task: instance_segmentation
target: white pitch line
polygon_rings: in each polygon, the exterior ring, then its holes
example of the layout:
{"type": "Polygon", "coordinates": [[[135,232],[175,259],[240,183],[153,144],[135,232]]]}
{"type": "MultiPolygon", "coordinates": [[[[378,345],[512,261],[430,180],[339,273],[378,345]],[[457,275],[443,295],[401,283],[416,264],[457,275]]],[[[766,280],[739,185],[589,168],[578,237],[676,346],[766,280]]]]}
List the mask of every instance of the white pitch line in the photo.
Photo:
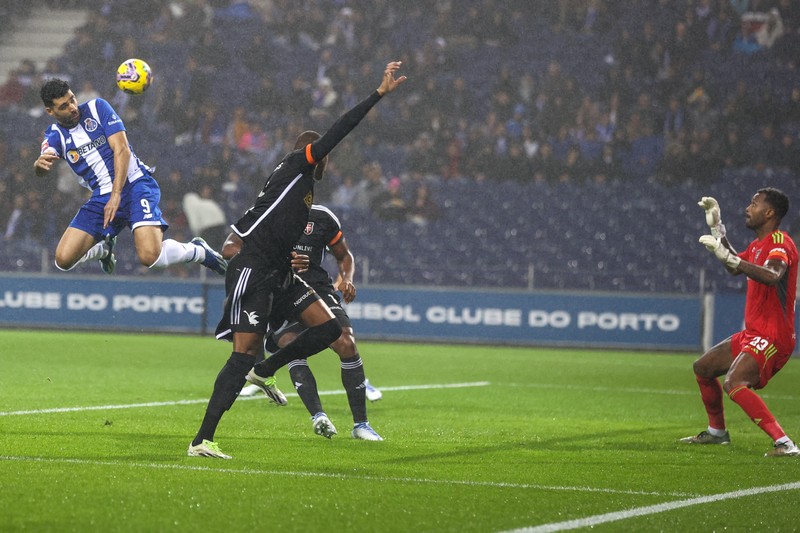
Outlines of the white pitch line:
{"type": "Polygon", "coordinates": [[[757,495],[783,491],[800,489],[800,482],[793,482],[784,484],[746,489],[724,493],[693,498],[625,510],[586,517],[584,518],[511,530],[504,533],[549,533],[587,527],[593,527],[598,525],[632,518],[657,514],[677,509],[703,504],[735,499],[757,495]]]}
{"type": "MultiPolygon", "coordinates": [[[[0,416],[12,416],[91,411],[158,407],[166,406],[187,405],[205,403],[209,400],[205,399],[181,400],[171,401],[93,406],[69,407],[0,412],[0,416]]],[[[381,387],[380,391],[400,391],[421,390],[476,387],[489,386],[490,382],[482,381],[477,382],[442,384],[414,385],[391,387],[381,387]]],[[[330,391],[320,391],[319,395],[340,395],[346,392],[342,390],[334,390],[330,391]]],[[[256,396],[239,398],[237,401],[262,399],[260,395],[256,396]]],[[[296,393],[288,393],[286,397],[297,397],[296,393]]]]}
{"type": "MultiPolygon", "coordinates": [[[[0,456],[0,461],[49,463],[141,468],[213,472],[217,473],[267,476],[310,477],[355,480],[385,483],[389,482],[443,485],[456,485],[478,487],[544,490],[551,491],[582,492],[655,496],[669,496],[686,497],[686,493],[667,493],[597,488],[577,486],[553,486],[519,483],[491,482],[460,480],[442,480],[421,478],[364,476],[356,475],[319,472],[281,471],[246,469],[214,468],[206,466],[192,466],[172,464],[144,463],[133,463],[117,461],[101,461],[66,458],[52,458],[21,456],[0,456]]],[[[204,462],[210,459],[199,459],[204,462]]]]}

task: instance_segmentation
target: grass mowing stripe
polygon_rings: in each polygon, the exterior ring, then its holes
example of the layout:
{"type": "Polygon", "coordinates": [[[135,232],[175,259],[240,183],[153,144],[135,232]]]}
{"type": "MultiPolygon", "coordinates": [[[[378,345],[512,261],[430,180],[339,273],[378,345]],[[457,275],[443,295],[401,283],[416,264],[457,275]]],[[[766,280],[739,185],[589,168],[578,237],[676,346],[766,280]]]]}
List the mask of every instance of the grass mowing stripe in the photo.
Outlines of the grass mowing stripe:
{"type": "MultiPolygon", "coordinates": [[[[590,386],[581,386],[565,384],[525,383],[503,383],[502,385],[513,387],[543,389],[573,390],[578,391],[603,392],[633,393],[636,394],[657,394],[670,395],[693,396],[699,395],[699,390],[693,390],[656,389],[644,388],[620,387],[590,386]]],[[[788,395],[777,395],[759,392],[760,397],[768,399],[776,399],[793,401],[798,399],[798,396],[788,395]]]]}
{"type": "MultiPolygon", "coordinates": [[[[674,496],[679,497],[694,496],[684,493],[677,493],[625,490],[579,486],[552,486],[533,484],[455,480],[442,480],[419,478],[366,476],[296,471],[280,471],[249,469],[214,468],[206,466],[193,466],[169,464],[145,463],[85,460],[70,458],[55,458],[12,456],[0,456],[0,461],[21,462],[31,462],[84,465],[143,468],[158,469],[166,469],[188,471],[204,471],[230,474],[263,475],[297,477],[312,477],[367,481],[383,483],[387,482],[455,485],[496,488],[528,489],[554,491],[583,492],[654,496],[674,496]]],[[[201,460],[215,460],[206,458],[201,460]]]]}
{"type": "MultiPolygon", "coordinates": [[[[33,410],[27,410],[0,412],[0,416],[14,416],[39,414],[76,412],[123,409],[143,408],[206,403],[209,399],[183,400],[110,405],[74,407],[52,408],[33,410]]],[[[478,387],[491,385],[488,381],[480,382],[443,384],[416,385],[412,386],[381,387],[381,391],[398,391],[421,390],[478,387]]],[[[345,394],[345,390],[335,390],[331,391],[320,391],[318,395],[338,395],[345,394]]],[[[243,401],[261,399],[261,395],[241,398],[237,401],[243,401]]],[[[287,393],[286,397],[298,397],[293,393],[287,393]]]]}
{"type": "Polygon", "coordinates": [[[735,499],[762,494],[800,489],[800,482],[794,482],[783,484],[745,489],[724,493],[698,497],[676,501],[608,513],[567,521],[517,529],[506,533],[549,533],[587,527],[593,527],[598,525],[632,518],[657,514],[668,511],[703,504],[735,499]]]}

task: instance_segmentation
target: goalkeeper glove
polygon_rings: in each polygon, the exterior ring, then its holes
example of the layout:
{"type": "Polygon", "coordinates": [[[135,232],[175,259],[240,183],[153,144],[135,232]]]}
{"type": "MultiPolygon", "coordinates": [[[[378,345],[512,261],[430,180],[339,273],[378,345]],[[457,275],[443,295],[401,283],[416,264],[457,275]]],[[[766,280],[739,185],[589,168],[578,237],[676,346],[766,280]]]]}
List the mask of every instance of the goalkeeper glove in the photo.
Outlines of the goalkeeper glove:
{"type": "Polygon", "coordinates": [[[710,235],[704,235],[699,238],[699,242],[702,244],[722,262],[728,267],[735,270],[740,264],[741,260],[737,255],[731,253],[729,249],[722,244],[720,240],[710,235]]]}
{"type": "Polygon", "coordinates": [[[712,197],[702,197],[698,204],[700,206],[704,208],[705,212],[706,222],[711,230],[712,236],[717,239],[721,239],[726,236],[726,230],[724,225],[721,220],[721,211],[718,203],[716,199],[712,197]]]}

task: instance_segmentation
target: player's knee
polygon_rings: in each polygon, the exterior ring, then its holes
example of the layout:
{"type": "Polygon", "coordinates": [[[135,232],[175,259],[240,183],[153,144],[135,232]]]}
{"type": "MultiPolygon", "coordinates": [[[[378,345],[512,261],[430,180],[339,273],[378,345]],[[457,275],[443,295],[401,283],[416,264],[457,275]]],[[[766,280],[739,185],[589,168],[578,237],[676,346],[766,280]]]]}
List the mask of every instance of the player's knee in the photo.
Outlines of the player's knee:
{"type": "Polygon", "coordinates": [[[161,254],[161,250],[146,250],[142,251],[138,251],[137,254],[140,264],[149,268],[156,268],[160,265],[157,264],[161,254]]]}
{"type": "Polygon", "coordinates": [[[342,328],[337,319],[333,318],[315,328],[316,332],[320,339],[324,341],[326,345],[331,345],[342,335],[342,328]]]}
{"type": "Polygon", "coordinates": [[[62,271],[68,271],[74,267],[76,263],[71,257],[67,257],[63,254],[56,251],[54,261],[57,268],[62,271]]]}
{"type": "Polygon", "coordinates": [[[354,336],[343,329],[343,333],[334,342],[331,347],[339,356],[347,358],[354,356],[356,352],[356,345],[354,336]]]}
{"type": "Polygon", "coordinates": [[[58,269],[65,272],[70,270],[74,265],[75,264],[70,264],[61,260],[57,257],[56,258],[54,262],[54,263],[57,269],[58,269]]]}

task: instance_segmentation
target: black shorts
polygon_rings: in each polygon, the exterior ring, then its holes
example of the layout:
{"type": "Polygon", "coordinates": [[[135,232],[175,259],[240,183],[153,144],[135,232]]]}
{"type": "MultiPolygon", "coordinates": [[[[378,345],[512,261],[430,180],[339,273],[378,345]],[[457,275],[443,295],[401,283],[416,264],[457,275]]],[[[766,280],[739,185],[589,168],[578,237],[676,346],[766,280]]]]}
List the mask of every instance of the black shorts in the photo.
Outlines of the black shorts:
{"type": "Polygon", "coordinates": [[[282,296],[285,291],[292,287],[295,277],[289,268],[285,269],[266,268],[252,259],[236,256],[229,264],[226,275],[226,295],[224,311],[215,333],[217,339],[232,340],[233,333],[256,333],[264,335],[267,330],[270,316],[273,310],[273,303],[282,296]]]}
{"type": "MultiPolygon", "coordinates": [[[[287,291],[281,296],[280,301],[276,301],[275,307],[270,319],[269,333],[279,336],[283,333],[289,331],[298,333],[306,328],[299,322],[299,318],[303,311],[312,303],[309,298],[302,299],[303,293],[299,287],[287,291]]],[[[312,301],[321,300],[329,307],[337,319],[342,328],[352,327],[349,317],[342,306],[340,297],[333,287],[316,287],[314,290],[318,297],[312,301]]]]}

